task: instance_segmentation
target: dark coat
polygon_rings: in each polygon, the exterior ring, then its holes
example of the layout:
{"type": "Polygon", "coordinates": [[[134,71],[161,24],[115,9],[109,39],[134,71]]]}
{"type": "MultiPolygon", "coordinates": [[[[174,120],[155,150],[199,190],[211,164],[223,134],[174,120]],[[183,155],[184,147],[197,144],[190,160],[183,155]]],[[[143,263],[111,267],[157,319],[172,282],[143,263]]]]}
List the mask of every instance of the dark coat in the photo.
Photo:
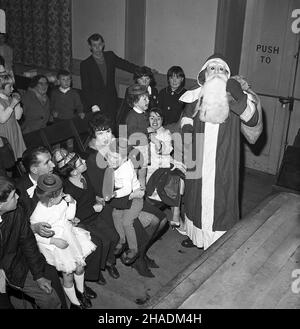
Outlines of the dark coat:
{"type": "Polygon", "coordinates": [[[23,287],[29,270],[32,274],[35,281],[36,280],[44,276],[44,272],[46,263],[38,248],[35,237],[31,229],[29,221],[24,219],[24,208],[19,204],[16,210],[2,215],[2,221],[0,224],[0,268],[4,269],[7,278],[10,283],[18,287],[23,287]]]}
{"type": "Polygon", "coordinates": [[[80,63],[80,71],[83,102],[86,110],[90,110],[93,105],[98,105],[103,112],[115,117],[117,106],[117,93],[115,85],[115,74],[116,68],[132,73],[139,67],[117,56],[111,50],[103,52],[106,65],[106,82],[103,78],[99,68],[93,56],[91,55],[80,63]]]}

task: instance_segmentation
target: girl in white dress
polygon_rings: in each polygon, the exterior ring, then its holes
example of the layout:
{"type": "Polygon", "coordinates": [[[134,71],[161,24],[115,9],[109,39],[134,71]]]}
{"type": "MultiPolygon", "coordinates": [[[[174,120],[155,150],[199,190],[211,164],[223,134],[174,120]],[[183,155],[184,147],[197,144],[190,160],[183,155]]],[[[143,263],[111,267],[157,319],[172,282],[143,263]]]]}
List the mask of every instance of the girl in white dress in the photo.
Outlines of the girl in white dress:
{"type": "Polygon", "coordinates": [[[84,276],[85,258],[96,249],[96,245],[91,241],[90,233],[83,229],[75,226],[80,221],[75,217],[76,207],[76,201],[69,195],[63,194],[63,187],[61,179],[56,174],[44,174],[39,177],[37,184],[36,193],[39,199],[38,203],[30,218],[31,225],[41,221],[49,223],[55,234],[49,238],[44,238],[35,234],[39,248],[49,264],[56,267],[57,270],[62,272],[63,276],[63,286],[66,293],[71,302],[71,308],[82,308],[81,306],[87,307],[84,298],[84,276]],[[77,292],[74,287],[74,281],[75,281],[77,292]]]}

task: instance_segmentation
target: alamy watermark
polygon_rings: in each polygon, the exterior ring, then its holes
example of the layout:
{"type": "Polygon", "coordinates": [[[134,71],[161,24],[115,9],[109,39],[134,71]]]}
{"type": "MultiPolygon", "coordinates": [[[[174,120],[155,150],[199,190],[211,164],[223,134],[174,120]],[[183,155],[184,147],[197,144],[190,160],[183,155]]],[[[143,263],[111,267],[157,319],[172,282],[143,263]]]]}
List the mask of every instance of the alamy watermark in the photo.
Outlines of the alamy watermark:
{"type": "Polygon", "coordinates": [[[291,29],[293,33],[298,34],[300,31],[300,9],[293,9],[291,17],[293,18],[297,18],[292,22],[291,29]]]}

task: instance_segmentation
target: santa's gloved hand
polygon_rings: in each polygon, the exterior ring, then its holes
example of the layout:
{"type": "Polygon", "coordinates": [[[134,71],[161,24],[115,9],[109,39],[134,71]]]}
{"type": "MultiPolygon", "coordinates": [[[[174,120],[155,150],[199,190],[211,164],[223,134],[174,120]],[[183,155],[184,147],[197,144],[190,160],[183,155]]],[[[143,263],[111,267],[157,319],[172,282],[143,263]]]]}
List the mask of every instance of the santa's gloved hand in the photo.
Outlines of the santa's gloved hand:
{"type": "Polygon", "coordinates": [[[227,80],[226,91],[230,93],[234,99],[238,102],[242,100],[246,95],[244,94],[240,84],[237,80],[231,78],[227,80]]]}
{"type": "Polygon", "coordinates": [[[243,91],[240,84],[237,80],[231,78],[227,80],[226,91],[230,93],[236,102],[230,105],[230,109],[234,112],[239,115],[241,115],[246,108],[247,106],[247,96],[243,91]]]}

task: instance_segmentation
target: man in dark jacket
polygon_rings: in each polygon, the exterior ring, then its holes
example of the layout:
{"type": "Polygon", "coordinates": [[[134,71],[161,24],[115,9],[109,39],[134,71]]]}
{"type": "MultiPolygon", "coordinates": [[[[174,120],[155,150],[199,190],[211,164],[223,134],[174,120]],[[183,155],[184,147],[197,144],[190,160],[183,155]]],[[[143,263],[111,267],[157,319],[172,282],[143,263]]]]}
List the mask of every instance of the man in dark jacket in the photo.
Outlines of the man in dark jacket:
{"type": "Polygon", "coordinates": [[[80,71],[83,102],[86,110],[91,110],[94,112],[100,111],[110,116],[114,121],[116,116],[117,106],[117,93],[115,85],[115,72],[116,68],[132,73],[139,67],[119,57],[113,51],[104,51],[105,43],[103,37],[99,34],[92,34],[88,39],[89,47],[92,54],[80,63],[80,71]]]}
{"type": "Polygon", "coordinates": [[[21,205],[18,205],[18,197],[14,183],[8,177],[0,176],[0,267],[2,275],[0,277],[0,285],[1,289],[0,293],[5,294],[5,281],[12,287],[20,290],[27,295],[33,298],[38,307],[42,309],[57,309],[61,308],[61,303],[54,289],[52,290],[51,281],[44,277],[45,261],[38,249],[35,237],[30,226],[29,221],[24,220],[24,211],[21,205]]]}

